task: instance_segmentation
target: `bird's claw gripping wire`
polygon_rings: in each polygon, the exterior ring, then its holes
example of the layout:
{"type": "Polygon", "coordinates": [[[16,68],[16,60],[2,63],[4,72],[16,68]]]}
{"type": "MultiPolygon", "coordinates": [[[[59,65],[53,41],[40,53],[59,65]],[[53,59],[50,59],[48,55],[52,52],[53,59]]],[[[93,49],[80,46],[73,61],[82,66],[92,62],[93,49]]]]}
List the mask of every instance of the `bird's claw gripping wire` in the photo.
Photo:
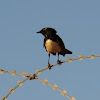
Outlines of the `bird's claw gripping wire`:
{"type": "Polygon", "coordinates": [[[47,66],[50,71],[52,68],[52,64],[51,66],[49,62],[47,66]]]}
{"type": "Polygon", "coordinates": [[[60,65],[62,64],[61,60],[57,60],[57,64],[60,65]]]}

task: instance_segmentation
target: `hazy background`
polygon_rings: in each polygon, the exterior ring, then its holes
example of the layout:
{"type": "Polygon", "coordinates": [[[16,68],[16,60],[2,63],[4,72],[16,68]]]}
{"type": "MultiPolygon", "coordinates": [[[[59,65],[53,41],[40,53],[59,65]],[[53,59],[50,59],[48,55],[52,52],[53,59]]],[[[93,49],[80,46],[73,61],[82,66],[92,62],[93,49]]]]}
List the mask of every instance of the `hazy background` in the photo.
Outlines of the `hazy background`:
{"type": "MultiPolygon", "coordinates": [[[[15,70],[20,73],[25,72],[29,74],[34,73],[38,69],[42,69],[46,67],[48,59],[48,54],[43,47],[43,41],[44,37],[42,35],[35,33],[45,27],[51,27],[56,29],[58,34],[63,40],[67,49],[71,50],[73,53],[72,55],[60,56],[60,60],[65,60],[69,57],[75,58],[82,54],[85,56],[92,55],[100,55],[100,0],[0,0],[0,69],[9,70],[7,71],[15,70]]],[[[78,100],[100,100],[100,58],[96,58],[95,60],[86,59],[82,61],[75,61],[72,63],[65,63],[60,66],[55,66],[52,70],[48,71],[44,71],[39,77],[41,79],[48,79],[51,84],[57,84],[61,90],[66,90],[70,96],[74,96],[78,100]]],[[[66,100],[70,100],[66,97],[63,97],[59,91],[52,90],[50,86],[45,86],[36,80],[31,81],[26,81],[23,86],[16,89],[15,93],[9,96],[7,100],[35,100],[33,99],[40,100],[66,100]]],[[[12,76],[9,74],[0,74],[0,98],[8,93],[8,89],[11,87],[13,88],[18,80],[23,80],[22,76],[12,76]]],[[[51,56],[50,64],[54,64],[57,60],[57,56],[51,56]]]]}

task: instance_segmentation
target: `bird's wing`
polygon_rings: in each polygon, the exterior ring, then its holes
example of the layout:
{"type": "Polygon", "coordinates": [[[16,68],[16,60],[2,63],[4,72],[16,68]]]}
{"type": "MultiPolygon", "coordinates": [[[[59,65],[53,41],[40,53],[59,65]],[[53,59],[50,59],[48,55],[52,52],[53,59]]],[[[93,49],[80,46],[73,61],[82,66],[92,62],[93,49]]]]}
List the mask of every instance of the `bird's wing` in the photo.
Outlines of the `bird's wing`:
{"type": "Polygon", "coordinates": [[[61,38],[57,35],[56,36],[56,41],[62,49],[65,49],[65,46],[61,38]]]}

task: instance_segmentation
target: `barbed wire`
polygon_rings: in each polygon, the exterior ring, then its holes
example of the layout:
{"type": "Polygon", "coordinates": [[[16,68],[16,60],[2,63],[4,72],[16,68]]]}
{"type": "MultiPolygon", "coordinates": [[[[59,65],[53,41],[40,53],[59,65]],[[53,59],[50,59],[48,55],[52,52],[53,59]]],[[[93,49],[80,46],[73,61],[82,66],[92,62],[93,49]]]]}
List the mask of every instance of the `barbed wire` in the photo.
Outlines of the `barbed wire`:
{"type": "MultiPolygon", "coordinates": [[[[55,84],[53,85],[47,82],[49,81],[46,79],[42,80],[36,77],[35,79],[41,82],[43,83],[41,84],[47,85],[47,84],[52,87],[52,89],[56,91],[56,90],[60,91],[62,96],[66,96],[71,100],[77,100],[73,97],[71,98],[67,93],[66,89],[65,91],[64,89],[63,91],[57,87],[59,86],[55,84]]],[[[2,98],[0,99],[5,100],[9,100],[7,98],[9,95],[14,93],[16,88],[18,88],[20,86],[21,87],[25,81],[26,81],[30,78],[27,78],[22,81],[19,80],[17,83],[19,84],[17,85],[13,88],[11,88],[8,90],[9,92],[6,96],[2,96],[2,98]]]]}
{"type": "MultiPolygon", "coordinates": [[[[87,56],[79,55],[79,57],[77,58],[68,57],[68,60],[63,61],[60,63],[64,63],[67,62],[71,63],[75,60],[84,60],[86,58],[95,59],[95,57],[100,57],[100,55],[93,55],[87,56]]],[[[16,73],[16,70],[12,70],[10,73],[10,71],[6,71],[2,69],[0,69],[0,74],[9,73],[14,76],[17,75],[21,75],[23,77],[28,77],[30,75],[27,75],[27,72],[23,72],[22,74],[20,73],[16,73]]],[[[38,74],[39,75],[44,71],[48,69],[48,67],[43,69],[42,70],[38,69],[37,68],[36,73],[33,74],[38,74]]],[[[60,65],[56,63],[57,64],[50,65],[53,67],[57,65],[60,65]]],[[[47,66],[47,65],[46,64],[46,66],[47,66]]]]}
{"type": "Polygon", "coordinates": [[[57,84],[51,85],[53,84],[48,83],[48,80],[46,79],[44,79],[44,81],[40,79],[37,78],[38,81],[42,82],[42,84],[46,85],[47,84],[52,87],[52,89],[56,91],[57,89],[60,93],[61,92],[62,97],[63,96],[67,96],[70,100],[77,100],[73,97],[70,97],[67,93],[67,91],[65,90],[61,91],[63,90],[59,89],[57,84]]]}
{"type": "Polygon", "coordinates": [[[7,98],[9,95],[14,93],[16,88],[18,88],[20,86],[21,87],[25,81],[26,81],[30,78],[26,78],[22,81],[19,80],[17,83],[19,84],[17,85],[13,88],[10,88],[8,91],[10,92],[5,96],[3,95],[1,99],[4,100],[9,100],[7,98]]]}
{"type": "MultiPolygon", "coordinates": [[[[9,92],[6,96],[2,96],[1,100],[2,99],[3,100],[7,100],[7,98],[9,95],[14,93],[16,88],[18,88],[20,86],[21,87],[25,81],[29,80],[27,79],[33,80],[31,79],[35,79],[41,82],[45,85],[47,84],[52,87],[53,90],[57,90],[61,92],[61,95],[66,96],[71,100],[77,100],[73,97],[71,97],[68,95],[66,90],[63,90],[63,91],[58,88],[58,85],[55,84],[53,85],[47,82],[49,81],[46,79],[44,81],[38,78],[37,75],[39,75],[44,71],[48,69],[48,67],[45,68],[41,70],[39,69],[36,70],[36,73],[27,75],[27,72],[23,72],[21,75],[21,73],[17,73],[16,70],[12,70],[10,73],[10,71],[6,71],[2,69],[0,69],[0,74],[9,73],[14,76],[17,75],[19,75],[23,77],[28,77],[26,78],[22,81],[19,80],[17,83],[18,83],[14,88],[10,88],[9,91],[9,92]]],[[[68,57],[68,60],[62,61],[61,64],[67,62],[71,63],[75,60],[84,60],[86,58],[95,59],[95,57],[100,57],[100,55],[93,55],[87,56],[79,55],[79,57],[77,58],[68,57]]],[[[57,65],[60,65],[56,63],[57,64],[54,64],[50,67],[53,67],[57,65]]]]}

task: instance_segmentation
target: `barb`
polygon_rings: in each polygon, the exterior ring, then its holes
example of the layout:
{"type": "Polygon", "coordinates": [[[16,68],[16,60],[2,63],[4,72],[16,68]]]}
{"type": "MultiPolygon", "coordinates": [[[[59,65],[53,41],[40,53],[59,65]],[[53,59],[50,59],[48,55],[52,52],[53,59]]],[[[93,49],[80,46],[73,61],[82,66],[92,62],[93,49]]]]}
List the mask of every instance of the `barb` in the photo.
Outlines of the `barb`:
{"type": "MultiPolygon", "coordinates": [[[[36,73],[28,75],[27,74],[26,72],[21,73],[23,74],[19,73],[18,73],[14,70],[13,69],[10,73],[10,71],[6,71],[2,69],[0,69],[0,74],[9,73],[14,76],[17,75],[19,75],[23,77],[28,77],[26,78],[22,81],[19,80],[17,83],[19,84],[17,85],[13,88],[11,88],[9,89],[9,93],[5,96],[4,96],[0,99],[5,100],[7,100],[7,98],[9,95],[14,93],[16,88],[18,88],[20,86],[21,87],[25,81],[29,80],[27,79],[33,80],[31,79],[35,79],[41,82],[45,85],[47,84],[53,88],[51,89],[57,90],[61,92],[61,95],[66,96],[71,100],[76,100],[73,96],[72,98],[68,95],[66,90],[63,90],[63,91],[58,88],[58,85],[55,84],[53,85],[47,82],[49,81],[45,79],[44,81],[40,79],[38,79],[37,75],[36,77],[37,73],[39,75],[44,71],[48,69],[49,68],[45,68],[41,70],[40,69],[36,70],[36,73]]],[[[95,59],[95,57],[100,57],[100,55],[94,55],[86,56],[80,55],[78,56],[80,57],[76,58],[69,57],[68,60],[63,61],[60,63],[64,63],[67,62],[71,63],[75,60],[84,60],[86,58],[95,59]]],[[[52,67],[57,66],[55,65],[60,65],[58,64],[53,64],[52,67]]]]}

